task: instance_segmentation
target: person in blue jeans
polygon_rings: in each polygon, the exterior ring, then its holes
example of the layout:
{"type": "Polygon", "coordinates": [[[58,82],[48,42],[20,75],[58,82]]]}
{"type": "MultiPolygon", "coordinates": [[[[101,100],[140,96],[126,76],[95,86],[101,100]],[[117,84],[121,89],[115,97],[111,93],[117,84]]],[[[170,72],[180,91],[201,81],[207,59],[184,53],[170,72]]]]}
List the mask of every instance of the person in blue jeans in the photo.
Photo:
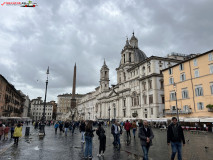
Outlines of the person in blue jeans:
{"type": "Polygon", "coordinates": [[[135,119],[132,124],[133,132],[134,138],[135,140],[135,134],[137,130],[137,125],[135,119]]]}
{"type": "Polygon", "coordinates": [[[85,128],[86,126],[84,121],[82,121],[80,125],[80,128],[79,129],[82,136],[81,137],[82,143],[85,143],[85,128]]]}
{"type": "Polygon", "coordinates": [[[55,130],[55,134],[57,134],[57,130],[59,126],[58,122],[56,122],[54,126],[55,130]]]}
{"type": "Polygon", "coordinates": [[[120,136],[122,133],[122,129],[119,123],[117,121],[115,124],[116,129],[115,130],[115,142],[117,145],[119,151],[121,147],[120,140],[120,136]]]}
{"type": "Polygon", "coordinates": [[[154,135],[152,130],[148,125],[148,123],[145,119],[143,122],[143,126],[139,128],[139,131],[138,136],[140,139],[141,144],[144,155],[144,156],[143,160],[148,160],[148,155],[149,149],[152,144],[152,140],[154,137],[154,135]]]}
{"type": "Polygon", "coordinates": [[[93,155],[92,157],[92,141],[94,136],[93,132],[96,131],[92,129],[93,123],[92,121],[89,121],[86,126],[85,129],[85,139],[86,145],[84,154],[84,158],[88,159],[86,158],[92,159],[93,155]]]}
{"type": "Polygon", "coordinates": [[[185,139],[182,127],[180,125],[177,121],[177,118],[175,117],[172,118],[172,123],[168,126],[167,135],[167,142],[169,146],[171,142],[172,151],[171,160],[174,160],[175,158],[176,153],[178,152],[178,160],[182,160],[182,142],[184,147],[185,143],[185,139]]]}

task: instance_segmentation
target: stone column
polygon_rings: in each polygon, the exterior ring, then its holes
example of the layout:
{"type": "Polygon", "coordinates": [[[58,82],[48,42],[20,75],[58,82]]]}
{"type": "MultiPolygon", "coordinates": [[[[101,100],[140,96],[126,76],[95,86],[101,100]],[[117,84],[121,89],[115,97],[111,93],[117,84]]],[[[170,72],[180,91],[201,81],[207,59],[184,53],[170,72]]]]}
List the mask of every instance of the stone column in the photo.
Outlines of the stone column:
{"type": "Polygon", "coordinates": [[[126,111],[126,115],[129,119],[131,116],[131,112],[130,114],[131,110],[131,97],[127,97],[127,102],[126,111]]]}

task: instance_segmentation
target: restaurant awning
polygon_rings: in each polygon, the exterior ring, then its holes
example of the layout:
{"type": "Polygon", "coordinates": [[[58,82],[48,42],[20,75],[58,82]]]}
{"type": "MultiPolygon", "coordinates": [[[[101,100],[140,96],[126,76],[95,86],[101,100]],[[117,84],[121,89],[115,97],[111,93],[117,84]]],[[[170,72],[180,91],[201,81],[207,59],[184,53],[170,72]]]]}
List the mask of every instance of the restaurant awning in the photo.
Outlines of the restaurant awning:
{"type": "Polygon", "coordinates": [[[200,119],[198,118],[184,118],[184,122],[199,122],[200,119]]]}
{"type": "Polygon", "coordinates": [[[201,117],[200,122],[209,122],[213,123],[213,118],[202,118],[201,117]]]}

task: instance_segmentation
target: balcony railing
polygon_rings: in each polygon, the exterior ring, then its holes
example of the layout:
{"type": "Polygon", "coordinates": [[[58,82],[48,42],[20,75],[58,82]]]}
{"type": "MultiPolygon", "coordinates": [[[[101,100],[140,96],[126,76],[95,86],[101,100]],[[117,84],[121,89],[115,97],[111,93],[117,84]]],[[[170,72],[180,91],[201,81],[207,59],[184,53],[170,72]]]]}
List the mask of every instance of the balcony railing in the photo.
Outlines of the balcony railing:
{"type": "MultiPolygon", "coordinates": [[[[179,110],[179,114],[191,114],[192,113],[191,109],[187,109],[189,110],[179,110]]],[[[170,114],[177,114],[177,110],[167,110],[166,109],[165,114],[169,115],[170,114]]]]}
{"type": "Polygon", "coordinates": [[[208,112],[213,112],[213,108],[208,108],[208,112]]]}

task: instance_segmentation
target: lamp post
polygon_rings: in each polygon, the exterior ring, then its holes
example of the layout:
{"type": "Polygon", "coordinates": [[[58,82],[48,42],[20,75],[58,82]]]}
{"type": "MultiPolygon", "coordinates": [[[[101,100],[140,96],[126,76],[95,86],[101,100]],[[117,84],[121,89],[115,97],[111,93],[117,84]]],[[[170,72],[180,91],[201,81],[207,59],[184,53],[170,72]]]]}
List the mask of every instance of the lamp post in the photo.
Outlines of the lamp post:
{"type": "Polygon", "coordinates": [[[173,85],[175,89],[175,95],[176,103],[177,115],[177,119],[179,123],[179,114],[177,102],[177,86],[175,82],[173,85]]]}
{"type": "Polygon", "coordinates": [[[111,111],[110,106],[108,110],[109,114],[109,123],[110,121],[110,109],[111,111]]]}
{"type": "Polygon", "coordinates": [[[45,94],[44,104],[43,111],[42,122],[39,134],[41,136],[45,136],[45,125],[46,115],[45,117],[46,103],[47,91],[48,81],[49,67],[48,65],[47,73],[46,71],[47,77],[46,83],[45,94]]]}
{"type": "Polygon", "coordinates": [[[115,104],[116,103],[113,103],[114,111],[114,121],[116,117],[116,108],[114,107],[116,107],[115,104]]]}

